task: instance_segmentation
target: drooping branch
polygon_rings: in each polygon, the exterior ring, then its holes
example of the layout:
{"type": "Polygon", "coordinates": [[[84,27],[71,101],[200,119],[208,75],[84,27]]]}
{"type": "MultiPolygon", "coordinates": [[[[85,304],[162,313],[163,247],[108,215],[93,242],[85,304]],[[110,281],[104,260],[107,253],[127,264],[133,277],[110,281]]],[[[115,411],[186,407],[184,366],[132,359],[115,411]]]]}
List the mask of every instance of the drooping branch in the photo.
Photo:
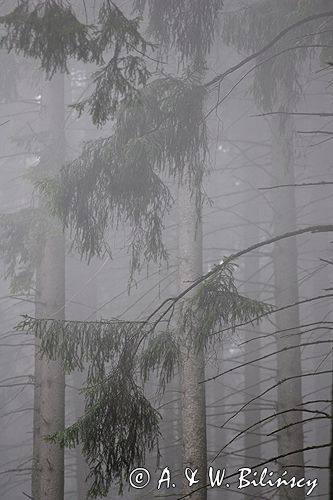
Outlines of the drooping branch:
{"type": "MultiPolygon", "coordinates": [[[[228,92],[215,103],[205,116],[205,120],[222,104],[226,101],[226,100],[236,88],[240,84],[254,71],[280,56],[288,52],[306,48],[318,48],[331,47],[331,46],[320,44],[308,44],[306,45],[297,45],[292,47],[288,47],[280,51],[275,53],[271,56],[257,62],[236,81],[228,92]]],[[[255,116],[264,116],[264,114],[260,115],[252,115],[255,116]]]]}
{"type": "Polygon", "coordinates": [[[95,255],[100,256],[106,250],[105,239],[110,226],[126,223],[130,229],[131,237],[129,246],[131,274],[142,269],[143,262],[159,261],[167,258],[162,235],[164,217],[174,202],[164,178],[168,176],[188,185],[197,203],[208,152],[207,145],[207,129],[203,119],[203,103],[206,93],[198,82],[196,71],[187,73],[182,77],[165,76],[154,80],[138,92],[138,98],[135,103],[123,105],[117,114],[112,136],[85,143],[81,156],[62,168],[59,178],[54,180],[46,179],[38,183],[38,187],[48,198],[53,209],[65,226],[71,228],[73,245],[88,260],[95,255]]]}
{"type": "MultiPolygon", "coordinates": [[[[333,294],[324,294],[326,295],[321,295],[300,300],[296,301],[297,302],[290,303],[279,308],[274,308],[274,313],[280,312],[300,305],[331,297],[333,297],[333,294]]],[[[228,326],[218,331],[213,333],[213,335],[218,334],[224,333],[232,328],[239,328],[251,324],[255,321],[259,321],[265,316],[269,315],[272,311],[268,311],[261,314],[261,315],[254,318],[252,320],[241,323],[236,324],[232,327],[228,326]]]]}
{"type": "Polygon", "coordinates": [[[155,322],[154,327],[171,311],[175,304],[188,294],[192,290],[210,277],[220,272],[233,261],[244,255],[264,246],[274,243],[278,241],[308,233],[314,233],[333,232],[333,225],[316,225],[314,226],[310,226],[294,231],[283,234],[252,245],[233,254],[228,257],[220,264],[216,266],[210,271],[199,278],[178,295],[174,297],[170,297],[162,302],[149,316],[146,321],[147,323],[160,311],[168,304],[167,308],[162,312],[155,322]]]}
{"type": "Polygon", "coordinates": [[[50,80],[57,71],[69,74],[69,60],[75,59],[80,62],[98,64],[98,70],[93,75],[94,88],[92,94],[87,98],[72,106],[80,112],[87,108],[95,124],[101,125],[114,116],[121,104],[131,102],[136,99],[138,89],[144,87],[151,75],[145,60],[145,56],[148,48],[153,49],[152,44],[148,43],[140,33],[140,18],[128,19],[119,8],[109,0],[101,0],[95,23],[85,24],[79,21],[75,11],[69,3],[56,0],[32,2],[23,0],[10,12],[4,16],[0,16],[0,47],[38,61],[50,80]]]}
{"type": "Polygon", "coordinates": [[[229,75],[236,71],[254,59],[258,58],[260,56],[272,47],[278,43],[286,34],[302,25],[310,22],[316,20],[329,17],[333,17],[333,11],[328,11],[326,12],[312,15],[304,18],[294,23],[287,27],[262,48],[244,59],[224,72],[206,83],[205,87],[209,89],[218,85],[229,75]]]}

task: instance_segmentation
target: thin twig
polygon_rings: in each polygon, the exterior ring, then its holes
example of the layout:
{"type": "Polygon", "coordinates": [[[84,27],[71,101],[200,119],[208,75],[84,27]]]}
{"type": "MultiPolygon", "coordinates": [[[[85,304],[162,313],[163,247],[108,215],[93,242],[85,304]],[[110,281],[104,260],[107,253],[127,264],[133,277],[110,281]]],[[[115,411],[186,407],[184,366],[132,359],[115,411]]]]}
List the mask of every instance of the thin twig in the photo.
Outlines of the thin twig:
{"type": "Polygon", "coordinates": [[[257,189],[260,190],[269,190],[281,188],[290,187],[301,187],[318,186],[329,185],[333,185],[333,182],[327,181],[319,181],[321,182],[304,183],[288,184],[284,184],[267,187],[262,187],[257,189]]]}
{"type": "Polygon", "coordinates": [[[267,44],[264,47],[253,54],[247,57],[221,74],[216,76],[216,77],[206,83],[204,87],[208,88],[220,83],[222,81],[230,74],[234,72],[242,67],[252,60],[257,58],[273,46],[289,32],[298,27],[302,25],[318,19],[329,17],[333,17],[333,11],[326,11],[328,12],[321,13],[306,17],[294,23],[283,30],[267,44]]]}
{"type": "MultiPolygon", "coordinates": [[[[331,443],[324,443],[326,444],[304,447],[299,449],[285,454],[278,455],[256,465],[251,468],[253,469],[257,469],[265,465],[276,461],[282,458],[307,451],[324,448],[331,447],[331,443]]],[[[191,491],[192,492],[180,497],[176,500],[182,500],[189,497],[193,494],[203,489],[211,487],[210,483],[207,484],[191,491]]],[[[240,475],[239,474],[238,470],[237,472],[229,475],[224,478],[227,479],[240,475]]]]}
{"type": "Polygon", "coordinates": [[[155,328],[160,321],[164,318],[173,307],[175,303],[180,300],[196,287],[209,278],[224,269],[229,263],[250,252],[257,249],[270,244],[275,243],[281,240],[307,233],[312,233],[333,232],[333,225],[317,225],[315,226],[311,226],[291,232],[285,233],[250,246],[231,255],[220,264],[214,267],[213,269],[196,280],[178,295],[174,297],[170,297],[165,300],[150,314],[146,320],[147,324],[166,304],[171,303],[155,322],[152,328],[155,328]]]}

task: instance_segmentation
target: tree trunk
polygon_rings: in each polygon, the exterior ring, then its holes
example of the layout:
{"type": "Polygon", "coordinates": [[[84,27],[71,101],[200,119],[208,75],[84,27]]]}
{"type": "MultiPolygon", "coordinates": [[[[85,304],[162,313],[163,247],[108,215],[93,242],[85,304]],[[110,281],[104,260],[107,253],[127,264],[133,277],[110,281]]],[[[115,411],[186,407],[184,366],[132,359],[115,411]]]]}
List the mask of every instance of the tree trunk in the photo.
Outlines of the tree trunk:
{"type": "MultiPolygon", "coordinates": [[[[33,451],[32,474],[32,483],[31,487],[33,500],[39,500],[40,496],[39,492],[40,490],[40,457],[39,453],[40,447],[40,399],[41,377],[41,365],[39,352],[40,350],[40,342],[38,338],[35,338],[34,367],[34,395],[33,418],[33,451]]],[[[42,308],[39,302],[41,298],[38,289],[41,279],[40,272],[41,270],[39,266],[36,273],[36,284],[37,290],[35,300],[35,311],[36,317],[42,317],[42,308]]],[[[42,252],[41,252],[38,259],[41,263],[42,252]]]]}
{"type": "MultiPolygon", "coordinates": [[[[278,417],[278,428],[289,426],[278,433],[278,454],[294,453],[278,461],[280,469],[288,472],[288,476],[304,477],[304,460],[302,451],[294,452],[303,448],[303,424],[299,423],[302,419],[302,413],[298,411],[302,402],[302,396],[301,377],[281,383],[278,388],[278,397],[277,408],[278,412],[288,411],[278,417]]],[[[281,381],[301,374],[301,354],[298,346],[300,341],[299,330],[299,307],[293,307],[287,310],[277,312],[275,316],[277,330],[293,329],[276,335],[277,349],[295,347],[279,354],[277,358],[277,380],[281,381]]],[[[298,301],[297,250],[296,238],[289,238],[275,243],[273,261],[274,269],[275,303],[278,308],[298,301]]],[[[290,115],[281,114],[272,119],[272,163],[274,184],[294,184],[293,120],[290,115]]],[[[273,227],[275,236],[296,229],[296,212],[294,187],[273,189],[273,227]]],[[[304,489],[299,488],[289,489],[280,487],[280,500],[304,500],[304,489]]],[[[283,104],[287,102],[287,97],[282,94],[280,111],[287,111],[283,104]]]]}
{"type": "Polygon", "coordinates": [[[332,376],[331,395],[331,443],[330,456],[330,460],[328,472],[330,479],[330,486],[329,484],[330,492],[330,499],[333,500],[333,370],[332,372],[332,376]]]}
{"type": "MultiPolygon", "coordinates": [[[[261,342],[258,338],[259,324],[253,327],[249,325],[246,330],[246,340],[255,339],[245,344],[244,362],[248,363],[244,369],[244,395],[245,403],[260,394],[260,366],[256,363],[250,362],[260,356],[261,342]]],[[[245,197],[244,206],[246,210],[243,216],[247,222],[244,228],[244,248],[251,246],[259,241],[259,231],[258,227],[259,219],[259,212],[258,199],[248,200],[248,195],[246,192],[245,197]]],[[[258,286],[253,282],[259,282],[259,254],[254,252],[245,256],[244,263],[244,294],[254,300],[259,300],[258,286]]],[[[253,467],[261,462],[261,446],[260,427],[256,427],[246,432],[244,441],[244,467],[253,467]]],[[[244,429],[247,429],[259,422],[261,417],[260,404],[260,400],[250,405],[244,412],[244,429]]],[[[260,184],[252,169],[247,169],[248,178],[245,177],[246,187],[256,188],[256,184],[260,184]]],[[[256,498],[257,492],[257,488],[250,485],[245,491],[249,498],[256,498]]]]}
{"type": "MultiPolygon", "coordinates": [[[[206,474],[207,466],[206,432],[205,395],[205,385],[198,383],[204,380],[204,351],[198,352],[190,343],[185,341],[188,331],[180,332],[182,340],[181,365],[181,420],[182,424],[183,468],[198,469],[196,478],[201,480],[190,488],[186,477],[184,477],[184,493],[187,494],[199,488],[199,490],[190,497],[194,500],[204,500],[208,497],[205,486],[207,482],[206,474]]],[[[179,287],[181,291],[202,274],[202,231],[194,196],[190,195],[189,189],[185,186],[179,186],[179,287]]],[[[186,307],[186,301],[181,306],[186,307]]]]}
{"type": "MultiPolygon", "coordinates": [[[[50,361],[44,357],[40,359],[37,351],[35,361],[35,403],[37,407],[34,414],[34,468],[32,482],[33,500],[64,500],[64,451],[58,445],[46,442],[44,437],[64,429],[64,403],[65,381],[63,368],[60,361],[50,361]]],[[[65,295],[65,243],[61,223],[51,218],[44,239],[37,273],[36,310],[38,317],[45,318],[64,319],[65,295]]],[[[64,138],[64,75],[55,75],[51,81],[46,83],[43,95],[43,104],[42,109],[44,130],[47,136],[40,162],[45,171],[45,176],[54,176],[63,164],[65,143],[64,138]]],[[[46,213],[45,201],[40,200],[40,209],[46,213]]],[[[38,349],[38,341],[35,348],[38,349]]]]}
{"type": "MultiPolygon", "coordinates": [[[[90,486],[90,481],[87,479],[90,471],[87,463],[82,453],[82,447],[78,446],[75,451],[76,451],[76,474],[77,496],[77,500],[86,500],[90,486]]],[[[73,384],[75,388],[74,401],[73,400],[76,420],[78,420],[84,413],[85,407],[84,403],[84,399],[81,393],[79,392],[84,384],[86,377],[86,373],[78,372],[74,372],[72,378],[73,376],[73,384]]]]}

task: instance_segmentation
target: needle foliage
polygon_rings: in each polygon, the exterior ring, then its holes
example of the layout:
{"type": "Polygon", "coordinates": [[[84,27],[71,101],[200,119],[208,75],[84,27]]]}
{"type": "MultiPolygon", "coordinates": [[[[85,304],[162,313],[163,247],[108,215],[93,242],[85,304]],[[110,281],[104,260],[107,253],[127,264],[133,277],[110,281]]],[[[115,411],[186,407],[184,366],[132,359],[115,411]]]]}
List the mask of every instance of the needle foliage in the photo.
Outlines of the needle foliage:
{"type": "Polygon", "coordinates": [[[134,102],[121,107],[116,118],[113,134],[109,137],[86,143],[80,156],[62,169],[60,177],[50,182],[46,180],[39,182],[39,186],[50,198],[54,211],[72,232],[73,244],[82,256],[88,259],[96,255],[100,256],[106,249],[105,242],[108,229],[111,225],[128,224],[131,229],[130,253],[132,274],[141,269],[143,262],[156,261],[166,258],[166,251],[162,240],[163,220],[173,201],[165,180],[170,177],[191,186],[194,192],[200,189],[207,151],[207,133],[202,111],[205,92],[198,82],[195,74],[188,74],[183,78],[167,77],[154,80],[139,92],[134,102]]]}
{"type": "Polygon", "coordinates": [[[12,293],[25,294],[30,292],[34,287],[36,266],[40,254],[41,246],[45,237],[48,221],[44,214],[39,210],[31,208],[22,209],[15,213],[0,215],[0,255],[3,260],[4,272],[4,278],[10,280],[10,288],[12,293]]]}
{"type": "MultiPolygon", "coordinates": [[[[43,179],[38,182],[40,189],[49,197],[52,210],[72,232],[73,245],[84,258],[100,255],[108,248],[105,243],[109,226],[128,223],[132,231],[130,240],[131,273],[141,269],[143,262],[156,261],[167,257],[162,238],[163,220],[173,201],[165,180],[169,178],[188,185],[198,205],[200,201],[203,174],[207,165],[208,140],[204,112],[205,90],[201,84],[205,57],[212,45],[216,30],[216,18],[222,7],[222,1],[179,0],[137,0],[134,6],[139,15],[148,11],[148,31],[163,51],[174,50],[183,66],[190,60],[189,66],[181,76],[150,75],[143,57],[148,45],[138,31],[139,23],[137,19],[129,21],[110,0],[102,1],[97,23],[93,26],[80,22],[68,3],[52,0],[36,3],[21,1],[13,14],[0,19],[0,23],[5,31],[0,43],[4,47],[40,61],[49,78],[57,71],[67,71],[69,56],[84,62],[94,62],[99,66],[94,78],[94,90],[89,98],[75,105],[79,113],[88,108],[95,124],[102,125],[112,118],[111,135],[96,141],[88,141],[77,159],[64,166],[56,179],[43,179]],[[68,14],[68,21],[59,29],[63,36],[54,49],[57,28],[49,24],[50,12],[58,23],[68,14]],[[46,53],[55,50],[51,57],[46,53]]],[[[83,417],[63,431],[47,438],[64,446],[73,447],[80,443],[90,469],[91,483],[89,495],[94,498],[107,494],[112,482],[116,482],[121,492],[132,468],[144,464],[146,451],[158,450],[160,416],[145,393],[144,384],[156,372],[159,379],[159,392],[163,392],[167,383],[178,370],[180,361],[179,328],[165,327],[158,323],[109,320],[92,322],[62,321],[32,318],[25,316],[16,330],[30,332],[40,339],[41,356],[61,360],[67,373],[88,367],[84,389],[85,411],[83,417]]],[[[220,272],[197,288],[191,300],[184,303],[181,317],[190,343],[195,343],[198,349],[211,347],[220,337],[212,335],[222,324],[234,326],[245,319],[255,319],[266,307],[238,295],[231,266],[220,267],[220,272]]]]}
{"type": "MultiPolygon", "coordinates": [[[[88,367],[88,373],[83,392],[85,396],[85,413],[81,418],[63,431],[47,438],[71,449],[80,443],[90,469],[91,486],[89,494],[92,498],[106,494],[113,482],[117,483],[121,493],[132,469],[144,463],[146,451],[158,451],[160,416],[142,389],[153,374],[157,374],[159,382],[157,392],[162,395],[166,386],[180,367],[181,357],[181,348],[179,336],[179,325],[175,330],[169,325],[166,329],[155,323],[112,320],[104,320],[93,322],[67,321],[33,318],[26,315],[16,329],[33,334],[40,339],[41,355],[53,359],[61,359],[67,374],[88,367]]],[[[183,305],[181,329],[188,331],[187,343],[199,349],[210,349],[221,340],[222,335],[215,335],[217,329],[228,326],[235,328],[238,323],[257,319],[260,315],[271,310],[271,306],[248,299],[238,294],[233,275],[234,266],[230,263],[198,287],[192,299],[183,305]]]]}
{"type": "Polygon", "coordinates": [[[41,1],[19,0],[18,5],[9,13],[0,17],[0,47],[9,52],[13,51],[23,56],[38,61],[50,80],[56,72],[69,73],[69,63],[71,59],[97,65],[98,69],[93,76],[94,89],[90,97],[74,105],[80,112],[87,107],[95,124],[101,125],[113,116],[120,104],[131,102],[139,86],[145,85],[150,75],[143,57],[149,45],[139,32],[139,18],[128,19],[112,0],[103,0],[100,4],[96,20],[90,23],[81,21],[69,2],[61,0],[47,0],[41,1]]]}

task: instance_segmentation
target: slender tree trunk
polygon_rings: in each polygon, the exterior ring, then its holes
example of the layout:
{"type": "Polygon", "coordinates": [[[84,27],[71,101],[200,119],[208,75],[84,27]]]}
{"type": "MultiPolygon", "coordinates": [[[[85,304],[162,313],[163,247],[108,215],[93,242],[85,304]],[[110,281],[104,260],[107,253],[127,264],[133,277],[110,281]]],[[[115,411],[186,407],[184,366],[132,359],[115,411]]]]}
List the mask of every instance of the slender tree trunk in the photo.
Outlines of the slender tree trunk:
{"type": "MultiPolygon", "coordinates": [[[[245,403],[260,394],[260,367],[255,363],[250,362],[260,356],[261,343],[258,337],[259,324],[252,328],[249,324],[246,333],[246,340],[257,338],[245,344],[244,362],[248,363],[244,369],[244,395],[245,403]]],[[[258,198],[254,200],[245,200],[244,205],[246,209],[244,216],[246,224],[244,228],[244,249],[259,241],[259,232],[258,225],[259,215],[258,198]]],[[[258,286],[252,282],[259,282],[259,258],[258,253],[253,253],[246,256],[244,262],[244,291],[245,295],[255,300],[259,300],[259,293],[253,290],[258,290],[258,286]]],[[[245,459],[244,466],[249,468],[261,462],[261,448],[260,427],[256,427],[245,433],[245,459]]],[[[260,401],[255,401],[249,408],[245,409],[244,418],[244,428],[246,429],[254,425],[259,422],[261,417],[260,406],[260,401]]],[[[257,492],[257,488],[250,486],[245,490],[249,498],[256,498],[257,492]]],[[[253,170],[247,169],[252,176],[246,179],[247,186],[252,183],[259,184],[256,180],[253,170]]],[[[250,185],[253,189],[257,186],[250,185]]]]}
{"type": "MultiPolygon", "coordinates": [[[[32,484],[34,500],[64,500],[64,451],[58,445],[47,442],[43,437],[64,429],[64,403],[65,381],[63,368],[60,361],[50,361],[44,357],[40,359],[37,352],[35,372],[36,376],[35,403],[37,407],[34,420],[34,460],[35,464],[32,484]]],[[[65,293],[65,242],[61,224],[56,219],[50,219],[43,243],[37,274],[36,311],[39,317],[45,318],[64,319],[65,293]]],[[[47,136],[43,153],[41,157],[41,165],[45,171],[45,175],[55,175],[63,163],[65,143],[64,138],[64,75],[55,75],[51,81],[46,83],[43,95],[43,104],[42,109],[44,130],[47,136]]],[[[45,202],[41,200],[40,209],[46,213],[45,202]]]]}
{"type": "MultiPolygon", "coordinates": [[[[316,270],[311,278],[311,292],[314,297],[320,295],[331,286],[333,266],[319,261],[321,257],[331,261],[331,252],[327,243],[327,235],[324,234],[310,240],[310,249],[316,270]]],[[[322,223],[331,222],[332,214],[332,207],[331,186],[321,186],[319,194],[316,188],[309,189],[307,193],[307,199],[313,208],[307,216],[308,225],[314,225],[321,221],[322,223]]],[[[326,469],[329,459],[329,449],[318,448],[315,453],[315,459],[311,460],[319,469],[315,470],[318,481],[317,495],[328,496],[330,477],[326,469]]],[[[305,359],[306,369],[313,372],[332,369],[332,356],[328,357],[327,343],[313,346],[311,359],[305,359]]],[[[306,385],[305,400],[313,399],[319,400],[327,400],[330,396],[329,382],[331,377],[317,376],[313,378],[312,386],[306,385]],[[307,396],[309,392],[313,395],[309,399],[307,396]]],[[[314,302],[311,309],[312,320],[322,326],[319,322],[332,320],[331,301],[326,299],[314,302]]],[[[313,444],[319,445],[327,442],[330,431],[330,424],[327,420],[318,419],[314,424],[310,432],[313,444]]],[[[333,331],[321,329],[311,332],[310,339],[317,338],[321,340],[331,340],[333,331]]],[[[316,172],[319,165],[324,165],[327,160],[327,154],[324,150],[317,153],[314,165],[316,172]]],[[[326,403],[319,402],[315,405],[317,410],[325,411],[326,403]]],[[[306,408],[311,409],[307,404],[306,408]]]]}
{"type": "MultiPolygon", "coordinates": [[[[277,406],[278,412],[288,412],[278,416],[278,428],[289,426],[277,434],[279,454],[294,453],[278,461],[281,470],[286,470],[289,477],[293,476],[304,477],[304,463],[303,452],[293,453],[303,448],[303,424],[299,423],[303,415],[299,412],[302,396],[301,377],[279,384],[277,406]]],[[[274,266],[275,303],[278,308],[298,301],[297,250],[296,237],[278,241],[274,248],[273,262],[274,266]]],[[[299,307],[293,307],[288,310],[277,312],[275,316],[277,330],[295,329],[276,335],[277,350],[294,346],[293,348],[279,354],[277,358],[277,380],[281,381],[301,374],[301,354],[298,346],[300,341],[299,330],[299,307]]],[[[289,115],[281,114],[272,119],[272,163],[274,184],[295,184],[294,176],[293,121],[289,115]]],[[[274,234],[282,234],[296,229],[296,212],[294,187],[273,190],[273,222],[274,234]]],[[[280,488],[280,500],[304,500],[304,488],[296,488],[292,489],[288,488],[280,488]]],[[[286,96],[281,91],[281,104],[280,111],[285,111],[286,96]]]]}
{"type": "MultiPolygon", "coordinates": [[[[76,473],[77,495],[77,500],[86,500],[90,484],[89,480],[87,480],[90,471],[88,465],[82,453],[82,447],[78,446],[76,450],[76,473]]],[[[84,413],[85,406],[84,403],[84,399],[82,395],[79,391],[82,387],[86,378],[86,374],[81,372],[73,372],[73,384],[75,388],[74,403],[75,416],[78,420],[84,413]]]]}
{"type": "MultiPolygon", "coordinates": [[[[315,471],[318,480],[317,495],[327,495],[329,490],[329,477],[326,469],[329,456],[329,450],[319,448],[316,452],[313,462],[319,469],[315,471]]],[[[307,362],[309,371],[322,371],[329,370],[332,366],[332,358],[327,357],[328,351],[326,343],[313,346],[312,354],[313,358],[307,362]]],[[[331,286],[330,279],[330,268],[325,267],[322,271],[318,270],[313,276],[311,280],[313,285],[312,292],[313,296],[319,295],[331,286]]],[[[321,321],[331,321],[331,305],[328,300],[319,301],[313,307],[312,317],[314,322],[318,322],[319,326],[321,321]]],[[[318,419],[313,426],[313,444],[318,445],[325,443],[330,432],[329,423],[325,420],[318,419]]],[[[327,384],[331,377],[326,378],[321,377],[314,377],[312,390],[316,397],[312,399],[324,400],[329,398],[330,391],[327,384]]],[[[318,235],[312,242],[313,254],[318,263],[322,254],[323,244],[322,238],[318,235]]],[[[312,333],[320,340],[328,340],[332,338],[332,331],[317,330],[312,333]]],[[[316,410],[325,411],[326,403],[316,403],[316,410]]],[[[330,258],[329,255],[324,254],[324,258],[330,258]]],[[[305,400],[310,399],[305,395],[305,400]]],[[[310,392],[308,386],[306,392],[310,392]]],[[[317,215],[317,221],[320,220],[317,215]]],[[[306,340],[303,336],[303,342],[306,340]]],[[[309,409],[310,405],[305,407],[309,409]]]]}
{"type": "MultiPolygon", "coordinates": [[[[40,489],[40,457],[39,453],[40,447],[40,399],[41,377],[41,367],[39,351],[40,351],[40,343],[39,339],[35,338],[34,381],[34,398],[33,421],[33,451],[32,474],[32,496],[34,500],[38,500],[40,497],[39,493],[40,489]]],[[[40,302],[39,304],[40,295],[37,291],[36,296],[35,311],[36,317],[42,317],[42,310],[40,302]]],[[[40,272],[41,268],[37,268],[36,281],[37,290],[41,281],[40,272]]],[[[41,261],[41,253],[38,260],[41,261]]]]}
{"type": "MultiPolygon", "coordinates": [[[[190,332],[184,331],[180,333],[182,340],[181,367],[181,409],[183,457],[183,468],[198,469],[196,478],[201,480],[190,488],[185,477],[184,482],[184,493],[188,494],[198,488],[203,487],[190,497],[194,500],[206,500],[207,492],[204,486],[207,482],[206,478],[207,462],[206,435],[205,392],[204,384],[199,384],[204,378],[205,367],[203,351],[197,352],[190,343],[186,341],[186,335],[190,332]]],[[[202,274],[202,231],[194,196],[192,198],[187,186],[179,186],[179,286],[181,291],[202,274]]],[[[181,306],[186,307],[186,301],[181,306]]]]}
{"type": "Polygon", "coordinates": [[[332,370],[331,400],[331,443],[330,456],[330,460],[328,472],[330,479],[330,486],[329,484],[330,492],[330,500],[333,500],[333,372],[332,370]]]}

